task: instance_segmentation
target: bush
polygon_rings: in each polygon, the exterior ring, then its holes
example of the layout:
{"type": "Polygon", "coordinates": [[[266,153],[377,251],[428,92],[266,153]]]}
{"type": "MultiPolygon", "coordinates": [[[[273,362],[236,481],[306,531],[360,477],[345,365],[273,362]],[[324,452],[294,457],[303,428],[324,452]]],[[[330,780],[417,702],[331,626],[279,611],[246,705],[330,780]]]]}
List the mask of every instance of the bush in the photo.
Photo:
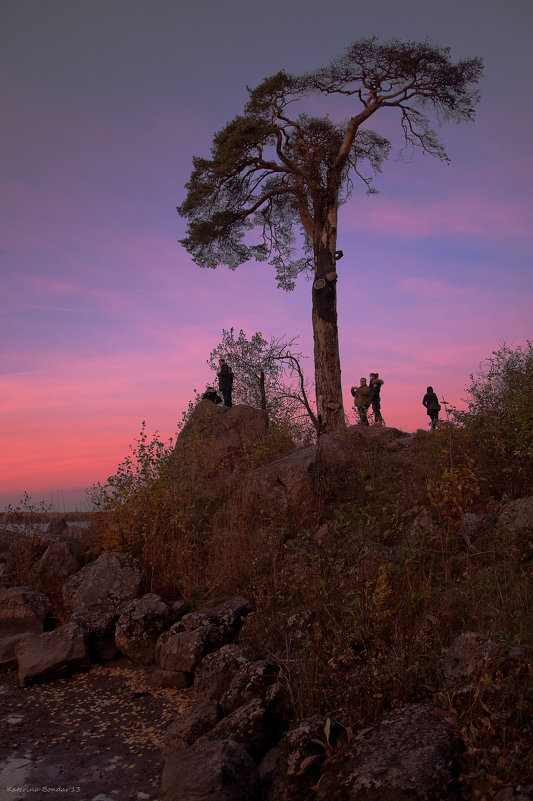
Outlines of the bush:
{"type": "Polygon", "coordinates": [[[491,492],[499,496],[516,497],[530,488],[531,474],[533,467],[533,341],[527,341],[526,345],[512,349],[503,343],[481,366],[478,374],[470,376],[471,384],[466,390],[469,396],[467,411],[451,408],[451,417],[472,439],[472,450],[476,455],[476,460],[489,484],[491,492]]]}

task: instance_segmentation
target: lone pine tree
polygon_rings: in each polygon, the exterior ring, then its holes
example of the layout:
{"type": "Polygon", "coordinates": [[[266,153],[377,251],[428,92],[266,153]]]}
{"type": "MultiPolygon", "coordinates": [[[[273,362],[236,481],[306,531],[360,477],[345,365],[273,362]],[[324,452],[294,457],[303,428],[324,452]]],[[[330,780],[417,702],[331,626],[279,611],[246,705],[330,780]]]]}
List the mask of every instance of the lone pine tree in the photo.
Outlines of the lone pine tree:
{"type": "Polygon", "coordinates": [[[450,50],[430,43],[391,41],[380,44],[374,36],[351,44],[342,55],[323,68],[294,77],[281,70],[250,91],[245,110],[214,135],[210,159],[195,156],[186,198],[177,210],[188,222],[187,235],[181,242],[199,266],[214,268],[225,263],[231,270],[251,259],[267,261],[276,268],[279,287],[291,290],[300,271],[313,269],[312,300],[316,402],[321,431],[336,430],[344,425],[337,319],[337,219],[339,205],[350,196],[355,175],[372,191],[370,176],[362,174],[363,164],[378,172],[391,149],[390,141],[364,125],[380,109],[396,109],[406,148],[416,148],[447,162],[445,149],[432,129],[428,111],[439,121],[472,121],[478,94],[475,88],[483,68],[479,57],[451,63],[450,50]],[[342,124],[303,113],[292,114],[291,109],[312,95],[342,95],[350,116],[342,124]],[[295,233],[303,234],[298,248],[295,233]]]}

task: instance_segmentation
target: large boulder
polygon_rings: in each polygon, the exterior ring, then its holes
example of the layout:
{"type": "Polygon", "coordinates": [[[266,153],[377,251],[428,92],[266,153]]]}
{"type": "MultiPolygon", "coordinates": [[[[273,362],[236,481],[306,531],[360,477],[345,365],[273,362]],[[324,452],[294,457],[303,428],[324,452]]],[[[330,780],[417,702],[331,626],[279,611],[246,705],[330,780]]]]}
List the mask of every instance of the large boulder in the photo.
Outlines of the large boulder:
{"type": "Polygon", "coordinates": [[[115,629],[118,616],[118,613],[114,612],[83,611],[73,614],[70,622],[79,625],[86,633],[89,652],[92,661],[106,661],[114,659],[120,652],[115,642],[115,629]]]}
{"type": "Polygon", "coordinates": [[[116,611],[122,602],[132,600],[139,596],[144,577],[141,565],[134,557],[128,554],[111,552],[102,554],[92,563],[70,577],[63,586],[63,596],[66,606],[74,612],[87,611],[116,611]]]}
{"type": "Polygon", "coordinates": [[[50,593],[60,592],[64,582],[68,577],[81,569],[83,565],[83,555],[78,544],[71,540],[65,538],[52,543],[46,550],[42,556],[32,568],[32,577],[34,584],[45,592],[50,593]]]}
{"type": "Polygon", "coordinates": [[[194,706],[175,720],[167,730],[165,734],[163,748],[163,755],[165,759],[175,752],[190,747],[194,742],[214,728],[221,719],[223,714],[221,708],[215,700],[207,700],[194,706]]]}
{"type": "Polygon", "coordinates": [[[200,738],[198,742],[218,740],[232,740],[242,745],[255,762],[259,762],[276,743],[281,734],[280,721],[263,700],[256,698],[244,706],[242,706],[216,724],[213,728],[200,738]]]}
{"type": "Polygon", "coordinates": [[[140,598],[128,603],[122,611],[117,623],[115,633],[115,642],[122,653],[135,662],[146,665],[151,664],[155,661],[155,651],[157,640],[164,630],[177,620],[174,613],[176,607],[166,601],[156,594],[150,593],[140,598]]]}
{"type": "Polygon", "coordinates": [[[233,676],[228,688],[219,701],[225,715],[229,715],[237,709],[255,699],[264,699],[270,689],[275,683],[279,675],[280,669],[275,662],[267,660],[260,660],[253,662],[243,662],[233,676]]]}
{"type": "Polygon", "coordinates": [[[165,761],[162,778],[161,801],[259,801],[259,784],[257,767],[243,747],[231,740],[209,742],[197,743],[184,750],[177,750],[165,761]]]}
{"type": "Polygon", "coordinates": [[[51,610],[50,600],[43,592],[28,586],[10,588],[0,591],[0,638],[9,637],[13,635],[25,633],[42,633],[51,610]]]}
{"type": "Polygon", "coordinates": [[[455,721],[443,712],[433,707],[421,704],[412,704],[396,711],[374,728],[367,730],[356,737],[339,759],[327,766],[318,786],[317,801],[450,801],[461,797],[457,776],[459,759],[463,748],[455,721]]]}
{"type": "Polygon", "coordinates": [[[183,631],[180,627],[181,623],[179,622],[161,634],[157,642],[155,652],[155,661],[162,669],[170,671],[178,671],[193,674],[205,656],[220,647],[224,644],[223,636],[219,628],[214,625],[202,626],[191,631],[183,631]]]}
{"type": "Polygon", "coordinates": [[[277,513],[289,514],[295,513],[301,518],[312,515],[316,510],[316,501],[320,487],[320,479],[323,474],[319,451],[314,445],[294,452],[272,463],[255,470],[246,475],[242,484],[243,500],[245,506],[250,512],[276,509],[277,513]]]}
{"type": "Polygon", "coordinates": [[[223,646],[203,659],[195,674],[194,689],[197,696],[201,698],[219,700],[229,688],[234,676],[243,665],[258,661],[261,657],[258,653],[242,645],[232,643],[223,646]]]}
{"type": "Polygon", "coordinates": [[[58,629],[22,640],[16,648],[16,654],[18,661],[18,679],[22,687],[32,683],[52,681],[89,668],[90,662],[85,631],[74,623],[70,623],[58,629]]]}
{"type": "Polygon", "coordinates": [[[263,439],[268,427],[268,416],[266,411],[243,405],[228,407],[216,404],[208,400],[201,400],[194,409],[177,439],[172,458],[178,468],[185,469],[190,477],[214,478],[221,473],[228,473],[233,468],[238,455],[263,439]]]}
{"type": "Polygon", "coordinates": [[[186,631],[191,631],[201,626],[216,625],[228,636],[232,636],[236,635],[242,626],[245,618],[253,609],[251,602],[241,597],[234,597],[215,606],[187,613],[181,619],[178,629],[186,631]]]}
{"type": "MultiPolygon", "coordinates": [[[[268,789],[265,793],[265,801],[306,801],[314,796],[311,788],[315,786],[320,775],[325,756],[324,748],[318,743],[325,741],[325,720],[318,716],[313,716],[300,722],[283,736],[278,746],[265,759],[269,758],[271,764],[269,770],[268,789]]],[[[263,767],[261,774],[265,772],[263,767]]]]}
{"type": "Polygon", "coordinates": [[[4,638],[0,638],[0,673],[15,669],[18,667],[18,659],[16,653],[18,645],[26,639],[32,639],[35,635],[31,633],[25,633],[23,634],[17,634],[4,638]]]}

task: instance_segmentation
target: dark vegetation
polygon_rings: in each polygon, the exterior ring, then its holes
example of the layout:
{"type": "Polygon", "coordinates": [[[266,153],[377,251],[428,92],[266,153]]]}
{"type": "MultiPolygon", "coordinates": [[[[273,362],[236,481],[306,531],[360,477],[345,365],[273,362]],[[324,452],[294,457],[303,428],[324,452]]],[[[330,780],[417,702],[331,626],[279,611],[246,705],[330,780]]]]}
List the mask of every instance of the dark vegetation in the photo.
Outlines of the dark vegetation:
{"type": "MultiPolygon", "coordinates": [[[[150,576],[152,591],[200,605],[240,593],[256,604],[240,639],[279,660],[296,716],[319,712],[361,730],[393,709],[413,700],[430,700],[458,714],[466,747],[462,777],[465,798],[490,798],[499,787],[524,782],[532,769],[530,718],[533,704],[531,674],[531,536],[514,536],[496,525],[471,541],[460,525],[466,513],[497,517],[505,502],[532,494],[533,452],[533,346],[512,349],[502,346],[470,382],[467,411],[451,410],[435,434],[420,432],[403,453],[385,452],[371,435],[350,470],[328,476],[311,517],[281,516],[275,508],[263,508],[251,518],[244,509],[236,481],[232,490],[192,478],[187,462],[177,468],[170,456],[173,447],[143,433],[108,485],[93,487],[93,535],[102,549],[129,551],[142,561],[150,576]],[[470,630],[489,635],[499,646],[498,655],[489,661],[471,693],[455,693],[445,687],[439,668],[443,655],[455,637],[470,630]],[[503,654],[518,645],[527,657],[510,664],[503,654]],[[413,525],[423,516],[426,525],[413,525]]],[[[235,471],[244,473],[287,454],[293,448],[289,425],[272,425],[264,442],[243,456],[235,471]]],[[[195,445],[198,453],[210,443],[199,440],[195,445]]]]}

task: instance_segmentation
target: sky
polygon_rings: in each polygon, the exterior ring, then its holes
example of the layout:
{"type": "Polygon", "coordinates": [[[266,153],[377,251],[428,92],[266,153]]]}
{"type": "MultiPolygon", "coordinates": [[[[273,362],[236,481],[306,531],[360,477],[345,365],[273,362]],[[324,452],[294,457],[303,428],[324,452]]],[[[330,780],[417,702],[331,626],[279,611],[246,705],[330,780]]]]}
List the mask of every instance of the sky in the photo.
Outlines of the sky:
{"type": "MultiPolygon", "coordinates": [[[[426,40],[451,48],[452,59],[480,56],[486,64],[475,122],[437,128],[451,159],[448,165],[417,152],[409,162],[392,157],[374,183],[380,194],[368,197],[361,185],[340,212],[338,310],[342,376],[346,411],[351,407],[350,386],[374,370],[383,378],[382,409],[387,424],[409,432],[428,425],[421,399],[429,383],[450,403],[462,404],[470,376],[500,343],[522,345],[533,333],[531,88],[533,80],[530,34],[533,21],[532,0],[372,0],[269,0],[199,0],[189,4],[173,0],[0,0],[0,418],[0,506],[17,503],[24,492],[61,510],[88,508],[85,489],[115,473],[146,420],[146,429],[169,439],[190,399],[214,379],[205,362],[227,328],[299,339],[300,351],[312,357],[311,286],[302,276],[292,294],[277,289],[272,267],[248,263],[235,270],[198,268],[178,242],[186,228],[175,207],[183,201],[194,155],[209,156],[212,135],[243,109],[249,87],[281,69],[296,74],[325,65],[352,41],[374,34],[381,39],[426,40]]],[[[400,144],[397,118],[376,115],[371,124],[400,144]]],[[[349,117],[353,107],[335,102],[330,114],[349,117]]],[[[312,376],[312,358],[303,365],[312,376]]]]}

